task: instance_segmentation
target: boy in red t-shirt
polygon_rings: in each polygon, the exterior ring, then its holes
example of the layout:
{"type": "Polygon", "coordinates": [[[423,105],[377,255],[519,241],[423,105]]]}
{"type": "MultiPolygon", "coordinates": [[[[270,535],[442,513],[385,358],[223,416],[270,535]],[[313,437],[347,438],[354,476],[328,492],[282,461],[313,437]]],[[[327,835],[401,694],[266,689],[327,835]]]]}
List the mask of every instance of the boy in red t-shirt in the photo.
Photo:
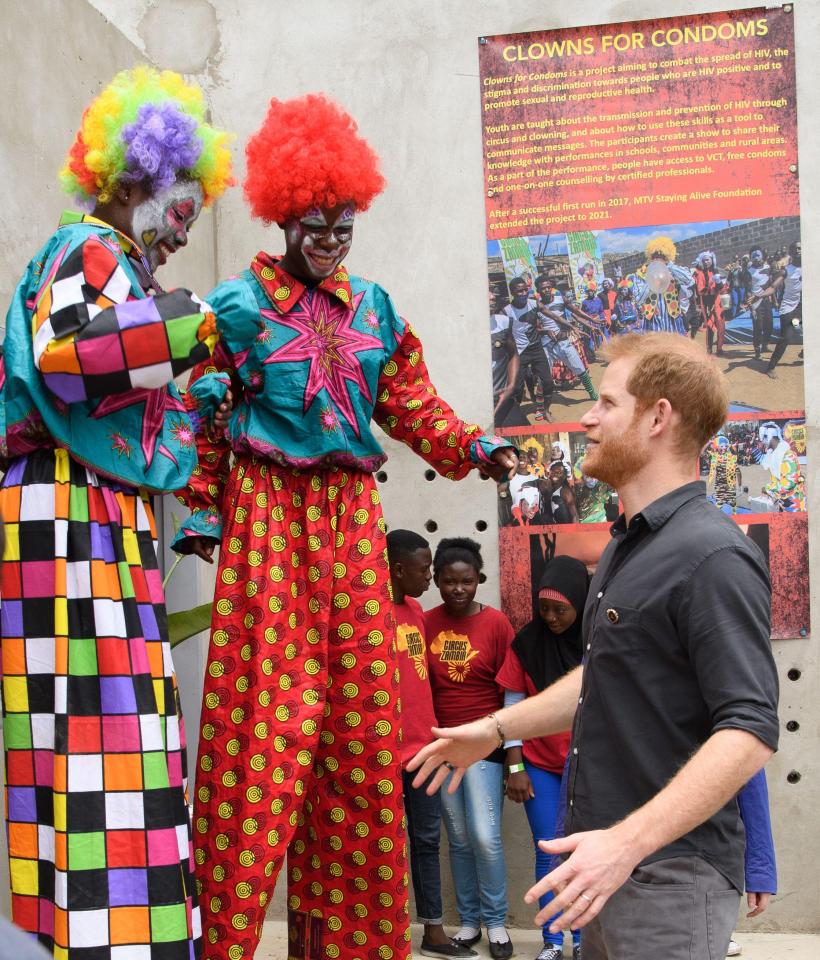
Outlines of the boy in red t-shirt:
{"type": "MultiPolygon", "coordinates": [[[[387,535],[387,546],[393,596],[402,707],[402,767],[432,738],[431,728],[437,724],[428,677],[427,651],[422,608],[415,599],[427,590],[431,580],[432,557],[428,542],[418,534],[407,530],[392,530],[387,535]]],[[[403,789],[408,831],[411,869],[418,921],[425,926],[420,952],[424,956],[446,959],[476,957],[476,951],[456,943],[444,933],[439,854],[441,807],[439,793],[428,797],[424,787],[412,787],[413,775],[403,771],[403,789]]]]}

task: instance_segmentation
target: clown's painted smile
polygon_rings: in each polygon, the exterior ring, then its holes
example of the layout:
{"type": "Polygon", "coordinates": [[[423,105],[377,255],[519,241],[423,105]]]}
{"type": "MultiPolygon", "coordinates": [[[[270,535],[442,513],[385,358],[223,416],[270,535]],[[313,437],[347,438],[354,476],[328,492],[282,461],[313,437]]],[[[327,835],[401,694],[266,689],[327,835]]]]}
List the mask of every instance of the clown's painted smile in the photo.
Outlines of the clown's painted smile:
{"type": "Polygon", "coordinates": [[[201,211],[203,203],[203,189],[198,181],[178,180],[138,205],[134,211],[132,222],[133,236],[142,247],[153,270],[165,264],[169,256],[179,248],[187,244],[187,234],[201,211]]]}
{"type": "Polygon", "coordinates": [[[332,275],[348,253],[351,246],[355,212],[352,204],[347,203],[329,207],[313,208],[300,218],[289,220],[285,225],[286,253],[282,267],[298,278],[316,281],[320,281],[332,275]]]}

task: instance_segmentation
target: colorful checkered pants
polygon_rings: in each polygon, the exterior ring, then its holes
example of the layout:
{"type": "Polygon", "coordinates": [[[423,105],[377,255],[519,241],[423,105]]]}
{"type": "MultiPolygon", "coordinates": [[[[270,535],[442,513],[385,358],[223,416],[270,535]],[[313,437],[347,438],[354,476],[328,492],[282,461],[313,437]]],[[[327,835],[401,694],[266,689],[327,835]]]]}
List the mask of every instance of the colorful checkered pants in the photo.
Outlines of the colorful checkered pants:
{"type": "Polygon", "coordinates": [[[301,960],[404,960],[409,954],[405,836],[398,737],[398,677],[383,521],[378,493],[370,475],[342,470],[298,471],[244,457],[234,466],[224,499],[225,526],[216,587],[214,622],[205,684],[194,822],[195,861],[203,915],[205,960],[240,960],[253,956],[276,878],[288,852],[289,957],[301,960]]]}
{"type": "Polygon", "coordinates": [[[71,459],[65,450],[42,450],[13,462],[1,483],[0,503],[6,534],[0,611],[9,847],[13,920],[36,935],[61,960],[191,960],[198,945],[199,915],[193,894],[190,827],[186,802],[184,737],[169,646],[150,504],[139,493],[100,478],[71,459]]]}

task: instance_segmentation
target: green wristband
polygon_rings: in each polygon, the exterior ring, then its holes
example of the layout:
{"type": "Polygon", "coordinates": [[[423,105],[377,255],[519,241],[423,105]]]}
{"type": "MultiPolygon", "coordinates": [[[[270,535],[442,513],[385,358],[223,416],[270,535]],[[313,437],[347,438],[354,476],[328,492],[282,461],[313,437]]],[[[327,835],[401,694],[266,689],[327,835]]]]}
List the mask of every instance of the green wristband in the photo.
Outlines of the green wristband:
{"type": "Polygon", "coordinates": [[[519,763],[513,764],[508,765],[507,769],[510,774],[525,772],[526,769],[524,763],[520,762],[519,763]]]}

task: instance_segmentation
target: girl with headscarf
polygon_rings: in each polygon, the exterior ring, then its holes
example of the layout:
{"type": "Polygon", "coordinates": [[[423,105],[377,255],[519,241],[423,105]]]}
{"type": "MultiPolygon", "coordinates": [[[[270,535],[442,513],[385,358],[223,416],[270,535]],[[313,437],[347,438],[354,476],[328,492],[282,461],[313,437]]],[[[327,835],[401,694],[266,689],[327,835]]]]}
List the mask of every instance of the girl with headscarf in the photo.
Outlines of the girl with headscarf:
{"type": "MultiPolygon", "coordinates": [[[[549,563],[539,582],[538,595],[539,613],[516,635],[496,680],[505,691],[504,707],[537,694],[580,664],[582,657],[581,625],[589,584],[588,572],[582,561],[566,556],[557,556],[549,563]]],[[[535,846],[536,879],[543,877],[550,869],[551,856],[540,849],[539,842],[555,838],[562,775],[571,737],[568,732],[526,741],[509,741],[505,743],[507,772],[506,795],[512,801],[524,804],[535,846]]],[[[551,934],[546,925],[543,929],[544,945],[536,960],[561,960],[563,934],[551,934]]],[[[580,956],[580,934],[576,930],[573,934],[573,958],[580,956]]],[[[551,893],[541,898],[541,909],[553,898],[551,893]]]]}

